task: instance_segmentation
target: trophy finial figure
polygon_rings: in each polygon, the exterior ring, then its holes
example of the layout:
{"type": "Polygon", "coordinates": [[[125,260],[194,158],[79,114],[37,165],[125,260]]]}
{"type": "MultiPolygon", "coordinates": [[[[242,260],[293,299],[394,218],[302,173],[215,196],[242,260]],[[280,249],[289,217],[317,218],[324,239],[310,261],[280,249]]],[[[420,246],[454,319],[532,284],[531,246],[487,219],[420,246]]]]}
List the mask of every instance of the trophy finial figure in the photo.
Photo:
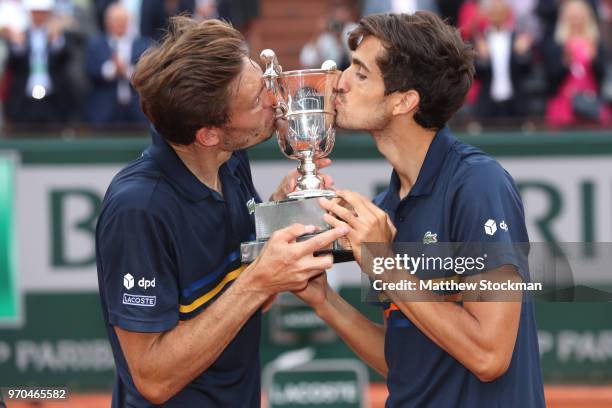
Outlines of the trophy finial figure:
{"type": "Polygon", "coordinates": [[[270,49],[264,49],[260,54],[260,59],[265,65],[265,71],[263,75],[265,86],[271,92],[275,99],[275,106],[281,109],[281,110],[284,115],[287,111],[286,103],[282,97],[279,83],[279,79],[282,73],[282,66],[279,65],[277,57],[274,51],[270,49]]]}
{"type": "Polygon", "coordinates": [[[327,60],[322,63],[321,68],[322,70],[331,71],[335,70],[337,69],[337,65],[335,61],[331,60],[327,60]]]}

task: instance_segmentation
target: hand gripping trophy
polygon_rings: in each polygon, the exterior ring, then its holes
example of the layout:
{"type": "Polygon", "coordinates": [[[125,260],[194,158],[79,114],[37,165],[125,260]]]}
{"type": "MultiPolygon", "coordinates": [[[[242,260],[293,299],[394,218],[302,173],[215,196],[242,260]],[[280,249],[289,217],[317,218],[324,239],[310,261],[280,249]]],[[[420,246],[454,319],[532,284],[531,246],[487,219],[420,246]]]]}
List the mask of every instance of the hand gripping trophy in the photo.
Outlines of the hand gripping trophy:
{"type": "MultiPolygon", "coordinates": [[[[318,174],[314,160],[328,156],[332,149],[335,139],[335,112],[333,106],[334,90],[341,74],[333,60],[325,61],[320,69],[299,70],[283,72],[274,51],[267,49],[261,52],[260,57],[266,66],[264,77],[265,85],[276,101],[276,107],[282,111],[283,118],[282,125],[278,127],[276,134],[281,151],[287,157],[299,161],[298,168],[299,174],[296,190],[288,195],[286,200],[256,204],[255,209],[256,240],[242,243],[241,249],[242,262],[253,262],[273,232],[295,223],[308,224],[320,227],[320,232],[330,228],[323,220],[324,211],[317,202],[320,197],[334,198],[335,191],[324,189],[323,180],[318,174]]],[[[352,252],[337,240],[330,250],[336,262],[352,260],[352,252]]]]}

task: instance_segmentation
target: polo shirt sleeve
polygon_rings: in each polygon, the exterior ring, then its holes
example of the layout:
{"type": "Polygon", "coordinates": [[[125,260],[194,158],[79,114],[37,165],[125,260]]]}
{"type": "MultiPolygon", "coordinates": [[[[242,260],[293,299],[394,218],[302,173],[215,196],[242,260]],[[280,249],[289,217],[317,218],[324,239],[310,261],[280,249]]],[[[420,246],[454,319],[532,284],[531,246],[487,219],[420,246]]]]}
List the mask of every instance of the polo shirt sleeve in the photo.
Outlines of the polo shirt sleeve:
{"type": "Polygon", "coordinates": [[[177,266],[170,234],[162,221],[145,209],[129,209],[112,214],[102,226],[98,239],[99,254],[102,272],[101,291],[105,297],[110,324],[129,331],[144,332],[159,332],[166,331],[174,327],[178,321],[179,288],[177,282],[177,266]]]}
{"type": "Polygon", "coordinates": [[[459,255],[474,257],[485,256],[484,268],[463,271],[463,275],[476,274],[497,268],[503,265],[514,265],[525,281],[528,277],[527,266],[527,258],[529,247],[522,202],[517,187],[509,174],[495,161],[490,158],[486,161],[468,166],[466,170],[458,174],[455,184],[457,188],[454,195],[450,222],[451,226],[450,237],[452,242],[457,244],[459,255]]]}

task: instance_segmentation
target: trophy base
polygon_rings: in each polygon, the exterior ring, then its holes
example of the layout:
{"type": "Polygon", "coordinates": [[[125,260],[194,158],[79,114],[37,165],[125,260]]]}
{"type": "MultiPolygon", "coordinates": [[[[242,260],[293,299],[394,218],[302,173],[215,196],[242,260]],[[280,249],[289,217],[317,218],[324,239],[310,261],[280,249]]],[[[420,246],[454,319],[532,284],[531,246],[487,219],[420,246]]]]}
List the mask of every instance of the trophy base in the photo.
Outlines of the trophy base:
{"type": "MultiPolygon", "coordinates": [[[[314,255],[317,256],[331,254],[333,257],[333,262],[338,263],[354,261],[354,256],[352,250],[343,246],[339,239],[332,243],[332,245],[330,249],[315,252],[314,255]]],[[[264,240],[249,241],[241,243],[241,261],[244,263],[250,263],[254,261],[263,249],[268,240],[264,240]]],[[[307,234],[298,238],[297,241],[302,241],[311,238],[317,234],[307,234]]]]}
{"type": "MultiPolygon", "coordinates": [[[[287,227],[292,224],[297,223],[305,225],[313,225],[319,229],[316,233],[299,237],[298,241],[310,238],[312,236],[330,229],[330,226],[322,219],[326,212],[319,204],[320,195],[307,197],[291,198],[284,200],[257,204],[255,211],[256,240],[242,243],[241,248],[241,259],[243,263],[249,263],[255,260],[273,233],[277,230],[287,227]]],[[[321,251],[315,254],[334,254],[334,262],[344,262],[354,260],[350,245],[345,238],[334,242],[329,250],[321,251]]]]}

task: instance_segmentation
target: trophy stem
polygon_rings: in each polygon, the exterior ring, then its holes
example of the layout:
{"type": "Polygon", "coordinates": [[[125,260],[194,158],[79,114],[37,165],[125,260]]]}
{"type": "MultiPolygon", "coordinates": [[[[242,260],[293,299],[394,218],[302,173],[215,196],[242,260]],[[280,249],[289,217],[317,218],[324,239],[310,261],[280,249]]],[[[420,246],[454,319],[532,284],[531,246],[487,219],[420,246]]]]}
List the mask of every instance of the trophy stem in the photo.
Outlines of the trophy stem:
{"type": "Polygon", "coordinates": [[[288,194],[289,198],[325,197],[335,197],[335,192],[331,190],[327,190],[323,189],[323,179],[318,174],[317,168],[313,160],[313,152],[309,150],[299,152],[299,159],[298,170],[300,174],[297,180],[296,190],[292,193],[288,194]]]}
{"type": "Polygon", "coordinates": [[[298,166],[298,170],[301,175],[297,180],[297,190],[317,190],[321,188],[322,182],[321,178],[318,174],[316,166],[313,161],[312,152],[310,151],[302,151],[300,157],[300,161],[298,166]]]}

